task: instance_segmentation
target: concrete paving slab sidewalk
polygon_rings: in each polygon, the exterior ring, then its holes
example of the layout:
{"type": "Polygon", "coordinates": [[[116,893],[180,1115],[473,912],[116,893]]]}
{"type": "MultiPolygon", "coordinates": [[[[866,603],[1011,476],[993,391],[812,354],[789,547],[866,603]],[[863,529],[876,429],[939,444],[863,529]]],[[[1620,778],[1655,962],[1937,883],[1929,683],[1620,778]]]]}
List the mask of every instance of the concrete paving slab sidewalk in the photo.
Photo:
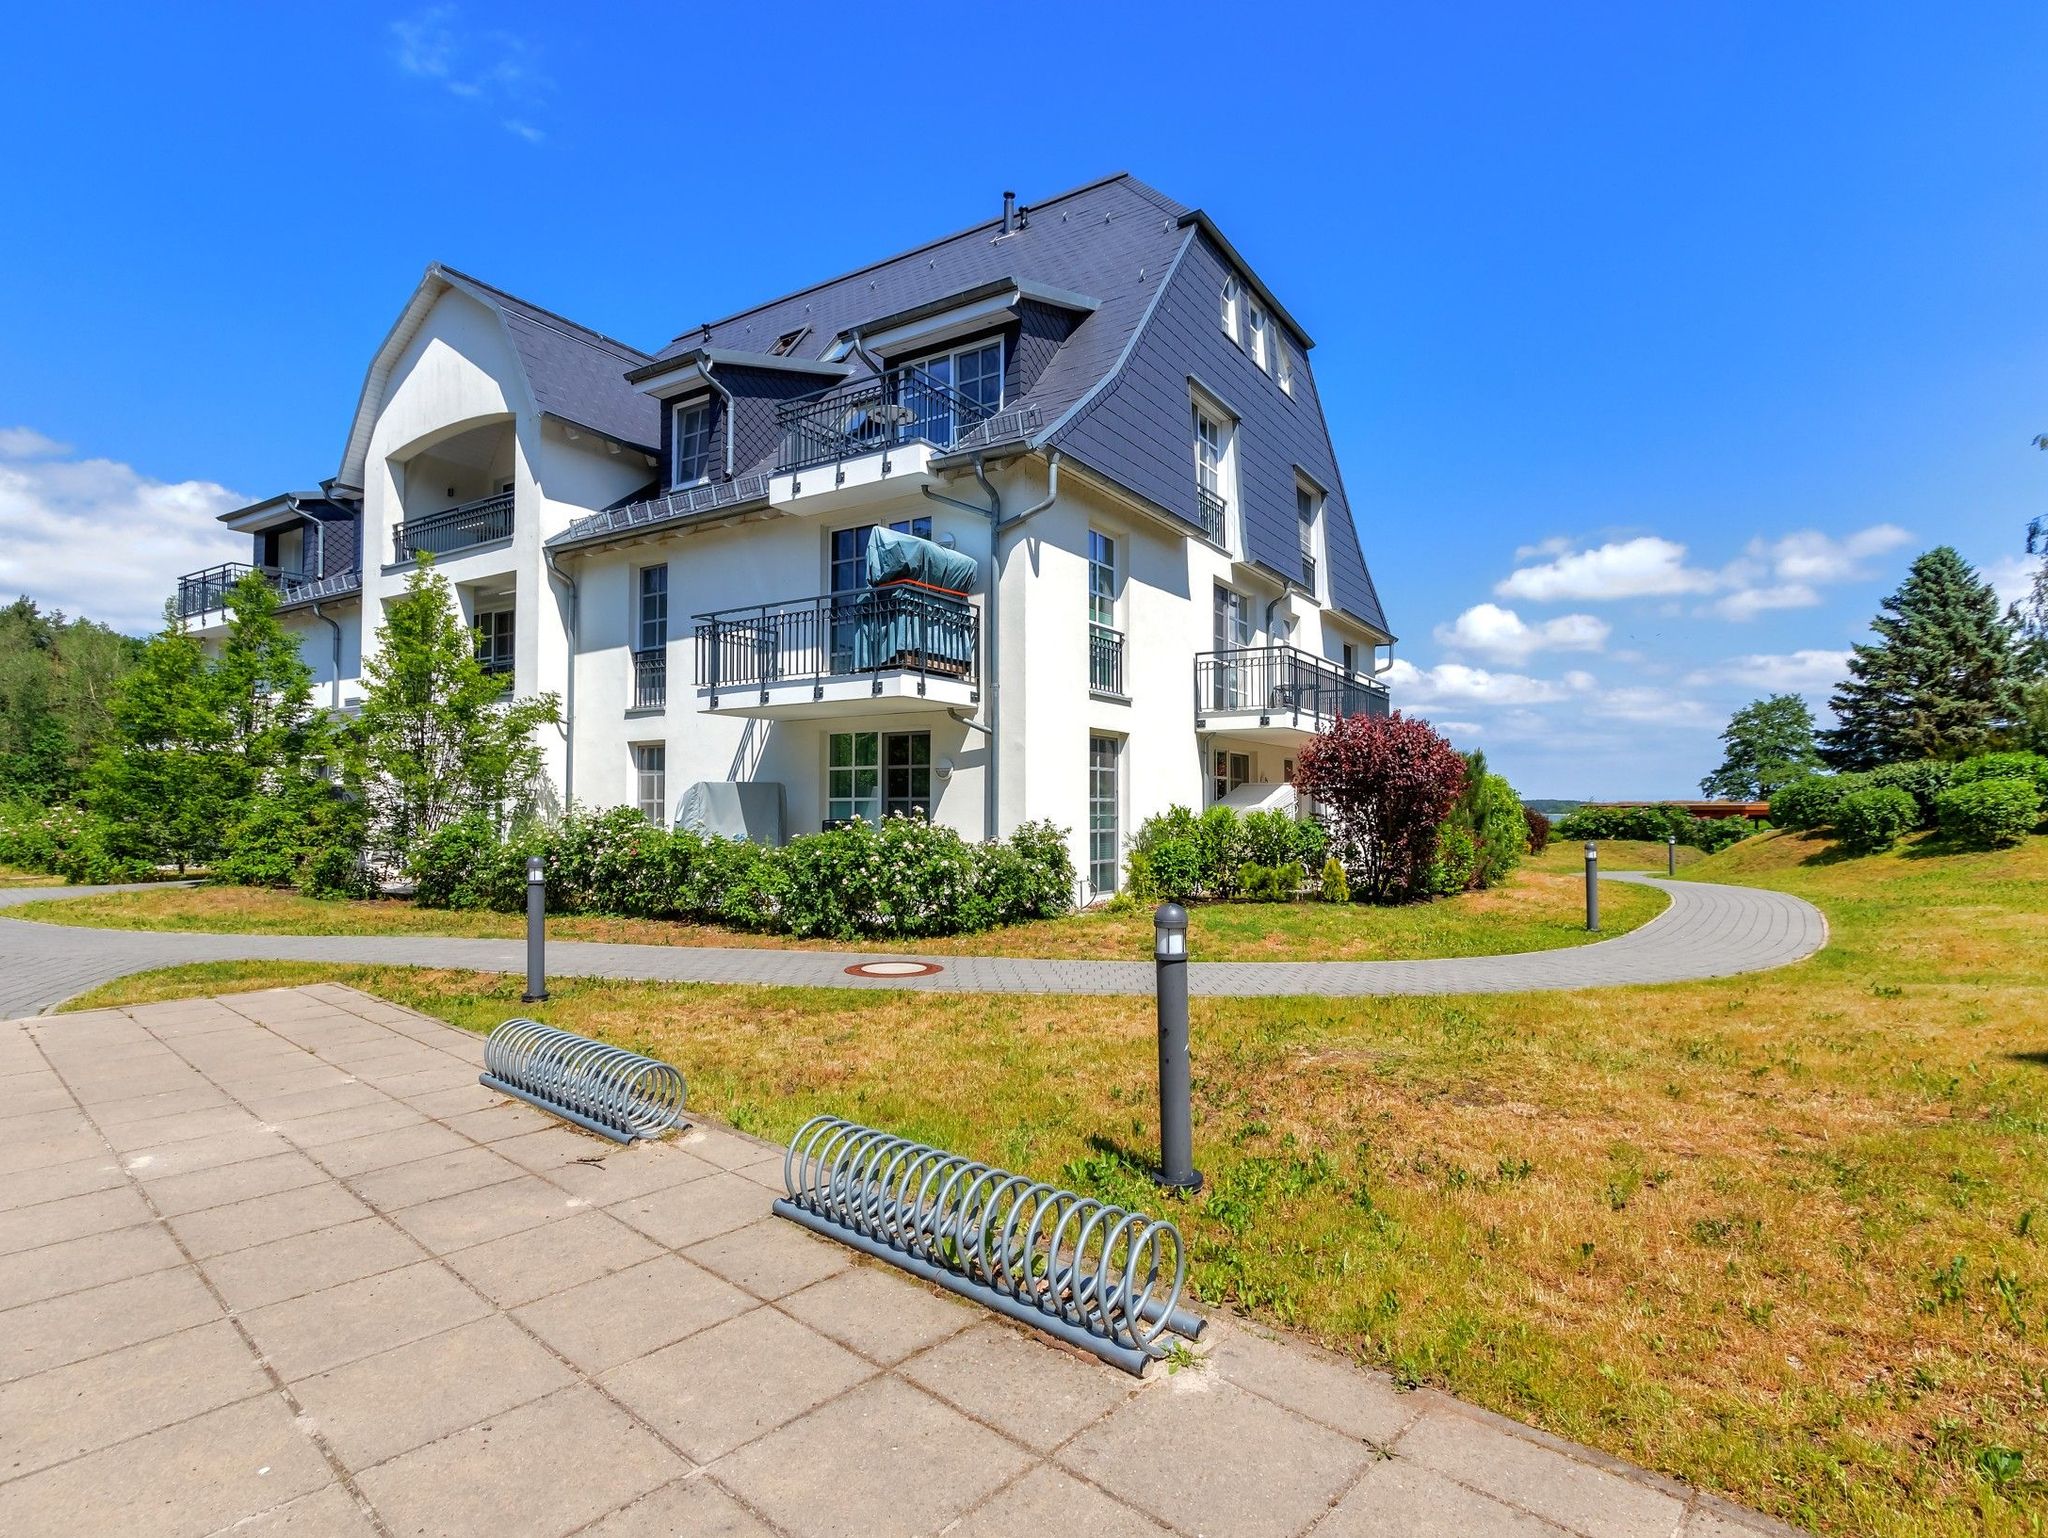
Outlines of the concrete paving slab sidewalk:
{"type": "Polygon", "coordinates": [[[0,1532],[452,1534],[1007,1535],[1034,1531],[1341,1538],[1362,1534],[1712,1535],[1788,1531],[1720,1501],[1429,1392],[1399,1393],[1388,1380],[1236,1320],[1215,1319],[1198,1366],[1131,1379],[769,1215],[778,1151],[704,1122],[674,1141],[622,1150],[476,1087],[480,1039],[349,989],[321,986],[5,1023],[0,1036],[0,1532]]]}

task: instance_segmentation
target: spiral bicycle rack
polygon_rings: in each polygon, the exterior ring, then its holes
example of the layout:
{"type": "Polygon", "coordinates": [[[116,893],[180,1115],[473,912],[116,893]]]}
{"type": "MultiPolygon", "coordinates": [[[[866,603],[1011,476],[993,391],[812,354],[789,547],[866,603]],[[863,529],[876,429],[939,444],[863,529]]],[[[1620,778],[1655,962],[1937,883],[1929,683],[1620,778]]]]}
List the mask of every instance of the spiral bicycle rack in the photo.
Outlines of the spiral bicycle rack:
{"type": "Polygon", "coordinates": [[[486,1037],[481,1084],[515,1096],[589,1130],[623,1143],[658,1137],[680,1123],[687,1089],[682,1073],[669,1064],[520,1017],[502,1022],[486,1037]]]}
{"type": "Polygon", "coordinates": [[[835,1117],[819,1116],[798,1129],[785,1155],[785,1197],[772,1204],[775,1213],[1088,1351],[1133,1374],[1169,1353],[1168,1332],[1195,1340],[1206,1320],[1179,1305],[1186,1276],[1183,1237],[1172,1223],[835,1117]]]}

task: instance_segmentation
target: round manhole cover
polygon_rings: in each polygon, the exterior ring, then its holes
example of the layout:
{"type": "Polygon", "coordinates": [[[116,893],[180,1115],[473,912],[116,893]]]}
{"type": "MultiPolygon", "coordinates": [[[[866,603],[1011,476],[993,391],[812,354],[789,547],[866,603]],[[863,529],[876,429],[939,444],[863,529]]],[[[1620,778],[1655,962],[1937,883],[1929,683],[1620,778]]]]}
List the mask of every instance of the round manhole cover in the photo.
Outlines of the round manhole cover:
{"type": "Polygon", "coordinates": [[[943,971],[942,967],[933,963],[914,961],[875,961],[852,964],[843,970],[849,975],[881,979],[895,979],[933,975],[943,971]]]}

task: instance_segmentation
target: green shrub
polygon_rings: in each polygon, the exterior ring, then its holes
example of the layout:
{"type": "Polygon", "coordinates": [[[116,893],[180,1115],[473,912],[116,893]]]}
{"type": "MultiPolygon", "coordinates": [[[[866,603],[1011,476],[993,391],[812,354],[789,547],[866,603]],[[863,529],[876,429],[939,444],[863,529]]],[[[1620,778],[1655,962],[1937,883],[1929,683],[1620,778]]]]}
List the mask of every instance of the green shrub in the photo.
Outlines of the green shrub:
{"type": "Polygon", "coordinates": [[[1284,863],[1293,857],[1296,845],[1295,819],[1286,812],[1275,809],[1266,809],[1246,813],[1241,820],[1240,846],[1246,861],[1270,867],[1284,863]]]}
{"type": "Polygon", "coordinates": [[[1291,863],[1298,864],[1304,871],[1320,869],[1328,856],[1330,844],[1328,832],[1323,824],[1310,816],[1292,821],[1293,839],[1291,863]]]}
{"type": "Polygon", "coordinates": [[[1976,755],[1953,766],[1951,785],[1962,785],[1998,779],[2022,780],[2031,783],[2044,800],[2048,803],[2048,757],[2033,752],[2015,751],[1976,755]]]}
{"type": "Polygon", "coordinates": [[[1273,868],[1256,862],[1247,862],[1239,867],[1235,877],[1234,890],[1240,900],[1248,902],[1261,902],[1273,900],[1276,893],[1273,868]]]}
{"type": "Polygon", "coordinates": [[[1465,891],[1471,883],[1478,856],[1477,847],[1470,833],[1461,827],[1447,826],[1440,830],[1436,854],[1428,873],[1427,892],[1434,895],[1449,895],[1465,891]]]}
{"type": "Polygon", "coordinates": [[[1275,900],[1289,902],[1295,899],[1306,879],[1305,869],[1298,861],[1288,861],[1274,868],[1272,880],[1275,900]]]}
{"type": "Polygon", "coordinates": [[[115,828],[104,816],[83,807],[64,805],[45,808],[22,802],[0,803],[0,864],[58,876],[77,884],[108,884],[148,880],[157,872],[146,860],[118,852],[115,828]]]}
{"type": "Polygon", "coordinates": [[[1580,807],[1555,823],[1552,832],[1558,837],[1575,840],[1641,840],[1661,843],[1674,836],[1682,844],[1712,854],[1770,826],[1740,818],[1708,819],[1696,817],[1677,807],[1652,805],[1639,807],[1580,807]]]}
{"type": "Polygon", "coordinates": [[[1854,777],[1853,789],[1881,787],[1903,790],[1914,799],[1916,806],[1916,827],[1929,828],[1935,826],[1935,803],[1940,794],[1953,783],[1958,766],[1950,761],[1932,759],[1884,765],[1854,777]]]}
{"type": "Polygon", "coordinates": [[[1895,787],[1878,786],[1854,791],[1842,798],[1835,808],[1833,822],[1836,836],[1845,848],[1858,853],[1875,853],[1889,848],[1917,824],[1918,808],[1909,792],[1895,787]]]}
{"type": "Polygon", "coordinates": [[[315,896],[368,895],[377,885],[366,863],[367,818],[361,803],[322,779],[297,778],[249,800],[240,816],[226,829],[213,870],[214,877],[228,883],[281,889],[294,888],[315,896]]]}
{"type": "Polygon", "coordinates": [[[1185,903],[1196,895],[1200,884],[1202,861],[1200,848],[1192,837],[1176,836],[1159,839],[1153,844],[1149,857],[1149,897],[1185,903]]]}
{"type": "Polygon", "coordinates": [[[2029,780],[2014,778],[1989,778],[1958,785],[1943,793],[1937,800],[1938,824],[1944,834],[1962,844],[1984,849],[2019,843],[2041,819],[2042,795],[2029,780]]]}
{"type": "Polygon", "coordinates": [[[1351,896],[1347,878],[1342,864],[1333,855],[1325,859],[1322,870],[1320,896],[1323,901],[1333,903],[1344,903],[1350,901],[1351,896]]]}
{"type": "Polygon", "coordinates": [[[1777,790],[1770,800],[1770,817],[1773,824],[1797,831],[1814,831],[1830,826],[1836,806],[1845,794],[1859,787],[1860,776],[1812,774],[1799,777],[1777,790]]]}
{"type": "Polygon", "coordinates": [[[1228,898],[1234,895],[1237,871],[1246,858],[1247,845],[1244,821],[1233,807],[1218,805],[1207,809],[1196,822],[1194,840],[1200,862],[1199,875],[1200,887],[1212,897],[1228,898]]]}

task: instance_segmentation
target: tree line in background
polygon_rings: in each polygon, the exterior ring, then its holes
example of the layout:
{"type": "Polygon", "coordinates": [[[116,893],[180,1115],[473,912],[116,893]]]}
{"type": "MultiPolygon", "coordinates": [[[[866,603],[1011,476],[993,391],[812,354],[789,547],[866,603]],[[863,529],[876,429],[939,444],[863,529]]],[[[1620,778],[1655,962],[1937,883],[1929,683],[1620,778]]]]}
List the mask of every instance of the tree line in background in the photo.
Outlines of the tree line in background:
{"type": "MultiPolygon", "coordinates": [[[[1700,783],[1708,796],[1768,801],[1774,825],[1832,833],[1847,853],[1870,853],[1890,847],[1909,830],[1937,829],[1957,844],[1985,848],[2013,842],[2040,825],[2048,794],[2048,561],[2037,571],[2028,596],[2002,612],[1994,590],[1952,547],[1941,546],[1916,558],[1900,588],[1882,600],[1870,641],[1856,645],[1830,703],[1836,725],[1821,731],[1802,697],[1783,693],[1754,701],[1735,713],[1723,735],[1724,761],[1700,783]]],[[[2039,522],[2029,530],[2029,553],[2043,553],[2044,528],[2039,522]]]]}
{"type": "Polygon", "coordinates": [[[88,882],[130,880],[203,866],[219,879],[338,895],[374,891],[381,873],[399,873],[414,845],[457,818],[482,816],[505,828],[537,805],[544,789],[536,731],[559,718],[554,697],[512,701],[479,662],[446,580],[423,561],[402,596],[387,605],[360,710],[351,717],[314,707],[311,672],[279,618],[276,590],[253,572],[230,590],[226,631],[212,651],[168,610],[163,630],[139,643],[86,622],[41,616],[26,599],[0,614],[0,697],[6,729],[0,744],[0,861],[88,882]]]}

